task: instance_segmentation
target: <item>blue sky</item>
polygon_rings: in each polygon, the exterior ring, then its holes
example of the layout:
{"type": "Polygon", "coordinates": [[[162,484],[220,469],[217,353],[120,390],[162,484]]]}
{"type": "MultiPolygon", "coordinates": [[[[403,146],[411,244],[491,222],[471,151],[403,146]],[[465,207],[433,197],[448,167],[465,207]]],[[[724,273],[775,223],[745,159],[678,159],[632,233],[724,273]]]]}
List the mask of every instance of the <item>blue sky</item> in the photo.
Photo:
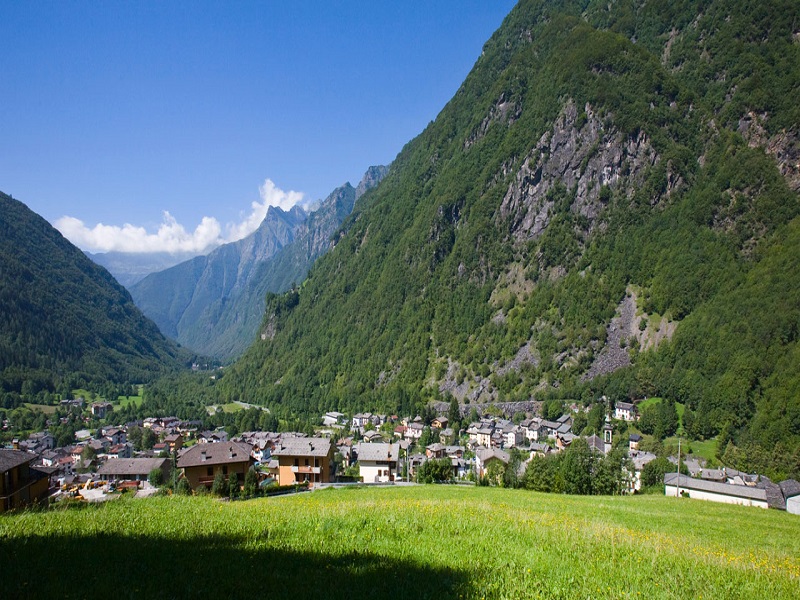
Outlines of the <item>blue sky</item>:
{"type": "Polygon", "coordinates": [[[253,225],[269,204],[289,205],[302,197],[306,203],[319,199],[347,180],[355,185],[369,164],[386,164],[439,113],[471,69],[485,43],[515,3],[510,0],[444,0],[433,2],[92,2],[0,2],[0,75],[4,84],[0,107],[0,189],[25,202],[86,250],[103,251],[115,244],[124,250],[188,249],[184,246],[232,239],[253,225]]]}

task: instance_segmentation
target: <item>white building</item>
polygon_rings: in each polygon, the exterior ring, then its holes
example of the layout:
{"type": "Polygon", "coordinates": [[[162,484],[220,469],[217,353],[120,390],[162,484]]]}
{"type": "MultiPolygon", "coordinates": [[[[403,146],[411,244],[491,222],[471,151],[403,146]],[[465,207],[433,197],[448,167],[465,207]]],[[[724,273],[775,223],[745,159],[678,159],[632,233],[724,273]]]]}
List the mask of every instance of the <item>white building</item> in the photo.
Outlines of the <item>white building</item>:
{"type": "Polygon", "coordinates": [[[758,488],[707,481],[673,473],[666,473],[664,479],[666,496],[681,496],[696,499],[748,506],[754,506],[765,509],[769,507],[766,490],[758,488]]]}
{"type": "Polygon", "coordinates": [[[356,446],[360,475],[365,483],[387,482],[394,481],[397,473],[400,450],[400,445],[396,443],[363,443],[356,446]]]}

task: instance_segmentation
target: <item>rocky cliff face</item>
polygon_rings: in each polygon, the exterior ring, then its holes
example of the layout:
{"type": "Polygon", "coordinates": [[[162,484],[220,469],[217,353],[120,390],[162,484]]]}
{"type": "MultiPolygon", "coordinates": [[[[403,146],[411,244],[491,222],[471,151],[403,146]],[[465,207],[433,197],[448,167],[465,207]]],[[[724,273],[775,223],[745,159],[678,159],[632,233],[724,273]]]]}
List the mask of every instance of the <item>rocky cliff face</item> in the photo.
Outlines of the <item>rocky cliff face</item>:
{"type": "Polygon", "coordinates": [[[557,185],[563,185],[575,198],[569,210],[587,219],[587,229],[591,231],[597,216],[611,197],[607,194],[622,189],[629,195],[641,183],[647,170],[658,162],[659,158],[645,133],[641,131],[633,138],[626,137],[614,127],[612,115],[601,120],[588,103],[580,112],[571,100],[566,105],[551,130],[545,133],[524,160],[502,201],[499,212],[500,219],[510,219],[512,235],[521,242],[537,239],[549,224],[554,212],[554,202],[547,194],[557,185]]]}

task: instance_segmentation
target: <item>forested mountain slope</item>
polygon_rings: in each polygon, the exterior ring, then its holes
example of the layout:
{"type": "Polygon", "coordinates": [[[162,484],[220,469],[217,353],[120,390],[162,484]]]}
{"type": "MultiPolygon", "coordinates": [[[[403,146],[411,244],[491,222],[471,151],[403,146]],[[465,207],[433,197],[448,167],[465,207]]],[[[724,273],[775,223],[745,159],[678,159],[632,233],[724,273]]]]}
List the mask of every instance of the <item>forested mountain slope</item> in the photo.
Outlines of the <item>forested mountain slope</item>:
{"type": "Polygon", "coordinates": [[[0,390],[3,394],[22,393],[31,396],[41,392],[77,387],[86,382],[141,382],[181,367],[181,362],[192,359],[180,352],[175,344],[164,338],[155,325],[136,308],[128,292],[103,268],[95,264],[48,223],[17,200],[0,192],[0,390]]]}
{"type": "Polygon", "coordinates": [[[336,247],[316,263],[301,289],[269,298],[261,337],[219,383],[226,397],[262,402],[288,414],[315,414],[330,409],[415,412],[421,403],[451,393],[461,399],[596,398],[605,392],[612,400],[660,394],[686,403],[690,435],[709,437],[725,426],[738,441],[800,445],[800,269],[799,172],[800,4],[789,0],[678,0],[671,3],[522,0],[488,42],[470,75],[436,120],[402,150],[385,180],[357,206],[344,225],[336,247]]]}
{"type": "Polygon", "coordinates": [[[376,185],[385,173],[386,167],[370,167],[357,189],[348,183],[334,191],[309,215],[297,205],[288,211],[275,207],[270,207],[264,220],[257,230],[242,240],[221,246],[206,256],[200,256],[160,272],[152,274],[130,287],[133,298],[142,311],[156,322],[163,333],[196,351],[223,359],[239,356],[253,341],[263,316],[266,292],[284,292],[304,278],[312,262],[330,247],[330,238],[353,208],[356,198],[376,185]]]}

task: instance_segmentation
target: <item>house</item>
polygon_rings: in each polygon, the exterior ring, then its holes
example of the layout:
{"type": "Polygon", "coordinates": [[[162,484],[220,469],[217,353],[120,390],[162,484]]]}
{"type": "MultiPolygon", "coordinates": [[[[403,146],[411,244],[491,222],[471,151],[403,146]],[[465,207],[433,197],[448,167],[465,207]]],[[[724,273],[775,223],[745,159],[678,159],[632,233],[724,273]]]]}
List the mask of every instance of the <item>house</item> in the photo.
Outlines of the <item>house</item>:
{"type": "Polygon", "coordinates": [[[479,477],[483,477],[486,473],[489,467],[493,462],[497,462],[507,466],[510,460],[510,455],[502,450],[494,448],[478,448],[475,453],[475,464],[477,473],[479,477]]]}
{"type": "Polygon", "coordinates": [[[419,422],[412,422],[407,426],[406,435],[407,438],[413,440],[417,440],[421,438],[424,428],[423,424],[419,422]]]}
{"type": "Polygon", "coordinates": [[[577,436],[570,432],[562,434],[556,434],[555,438],[556,446],[557,450],[562,451],[566,449],[572,442],[577,436]]]}
{"type": "Polygon", "coordinates": [[[511,425],[504,428],[503,432],[504,442],[504,446],[510,448],[519,446],[524,438],[523,430],[517,426],[511,425]]]}
{"type": "Polygon", "coordinates": [[[444,444],[453,441],[455,437],[455,431],[449,427],[444,429],[439,432],[439,441],[444,444]]]}
{"type": "Polygon", "coordinates": [[[561,425],[562,424],[555,421],[542,420],[540,424],[539,434],[538,438],[546,437],[555,439],[556,433],[561,425]]]}
{"type": "Polygon", "coordinates": [[[132,450],[132,445],[128,443],[122,443],[109,447],[106,453],[105,453],[108,458],[115,458],[120,459],[131,458],[133,453],[132,450]]]}
{"type": "Polygon", "coordinates": [[[251,447],[247,444],[239,442],[221,442],[210,444],[198,444],[190,448],[179,457],[177,467],[183,469],[183,474],[193,489],[199,486],[211,487],[216,475],[220,473],[228,480],[235,476],[239,481],[243,481],[245,475],[255,461],[251,456],[251,447]]]}
{"type": "Polygon", "coordinates": [[[530,443],[530,457],[538,456],[543,457],[551,452],[551,448],[546,444],[537,442],[530,443]]]}
{"type": "Polygon", "coordinates": [[[619,401],[615,403],[614,419],[631,422],[638,420],[638,413],[635,404],[619,401]]]}
{"type": "Polygon", "coordinates": [[[635,434],[630,434],[629,439],[629,451],[633,452],[634,451],[638,451],[640,443],[642,439],[642,436],[634,433],[635,434]]]}
{"type": "Polygon", "coordinates": [[[363,441],[367,443],[380,442],[383,440],[383,436],[377,431],[371,430],[373,431],[368,431],[364,433],[363,437],[363,441]]]}
{"type": "Polygon", "coordinates": [[[361,477],[365,483],[394,481],[397,474],[400,451],[400,444],[380,443],[359,444],[356,449],[361,477]]]}
{"type": "Polygon", "coordinates": [[[779,485],[785,500],[786,510],[791,514],[800,515],[800,483],[793,479],[782,481],[779,485]]]}
{"type": "Polygon", "coordinates": [[[373,415],[370,413],[356,413],[352,418],[351,425],[351,429],[355,431],[361,431],[368,424],[372,422],[371,420],[373,415]]]}
{"type": "Polygon", "coordinates": [[[164,458],[110,458],[98,469],[97,473],[100,478],[105,481],[146,481],[151,471],[157,469],[161,470],[165,481],[171,472],[171,463],[170,459],[164,458]]]}
{"type": "Polygon", "coordinates": [[[407,432],[407,427],[403,425],[400,425],[394,428],[394,436],[401,438],[401,439],[405,437],[407,432]]]}
{"type": "Polygon", "coordinates": [[[106,428],[103,433],[105,438],[107,438],[112,446],[125,443],[127,440],[127,436],[125,431],[121,429],[117,428],[106,428]]]}
{"type": "Polygon", "coordinates": [[[213,431],[204,431],[197,434],[197,439],[198,443],[223,443],[228,441],[228,435],[225,430],[221,428],[213,431]]]}
{"type": "Polygon", "coordinates": [[[542,419],[538,417],[523,420],[520,424],[521,429],[522,428],[525,438],[531,442],[537,442],[540,426],[542,419]]]}
{"type": "Polygon", "coordinates": [[[113,405],[109,402],[96,402],[91,405],[91,412],[92,416],[101,419],[105,419],[108,414],[113,411],[113,405]]]}
{"type": "Polygon", "coordinates": [[[167,444],[170,453],[175,453],[183,447],[183,436],[178,433],[168,434],[164,439],[164,443],[167,444]]]}
{"type": "Polygon", "coordinates": [[[641,477],[644,467],[650,462],[656,460],[657,456],[653,453],[641,451],[630,451],[629,456],[634,468],[633,473],[628,473],[631,475],[629,492],[630,493],[641,490],[641,477]]]}
{"type": "Polygon", "coordinates": [[[336,411],[327,412],[323,417],[322,422],[323,426],[328,427],[342,425],[345,418],[345,414],[336,411]]]}
{"type": "Polygon", "coordinates": [[[700,474],[700,478],[704,480],[722,483],[727,483],[727,477],[726,473],[724,469],[702,469],[700,474]]]}
{"type": "Polygon", "coordinates": [[[46,474],[32,467],[31,464],[36,457],[32,454],[15,450],[0,449],[0,513],[16,509],[45,498],[48,492],[49,484],[49,479],[46,474]]]}
{"type": "Polygon", "coordinates": [[[58,465],[60,459],[66,455],[62,449],[58,450],[48,450],[42,453],[40,457],[42,464],[47,467],[56,466],[58,465]]]}
{"type": "Polygon", "coordinates": [[[29,436],[28,441],[39,447],[43,450],[51,450],[55,448],[55,439],[53,435],[45,431],[33,433],[29,436]]]}
{"type": "Polygon", "coordinates": [[[489,423],[482,423],[476,431],[476,440],[479,445],[489,449],[492,445],[492,437],[494,433],[494,426],[489,423]]]}
{"type": "Polygon", "coordinates": [[[675,473],[668,473],[664,475],[665,491],[665,496],[682,496],[697,499],[749,506],[754,506],[765,509],[769,507],[766,490],[745,486],[741,486],[698,479],[675,473]]]}
{"type": "Polygon", "coordinates": [[[586,440],[590,450],[598,454],[605,454],[605,446],[603,441],[600,437],[594,434],[586,438],[586,440]]]}
{"type": "Polygon", "coordinates": [[[440,443],[435,443],[426,447],[425,455],[429,458],[434,458],[432,459],[442,458],[445,456],[446,446],[440,443]]]}
{"type": "Polygon", "coordinates": [[[442,417],[437,417],[431,422],[431,427],[442,430],[447,428],[449,421],[447,417],[440,416],[442,417]]]}
{"type": "Polygon", "coordinates": [[[304,482],[315,483],[326,483],[333,480],[333,457],[335,449],[329,438],[284,438],[276,447],[271,456],[278,460],[278,481],[280,485],[287,485],[304,482]]]}

